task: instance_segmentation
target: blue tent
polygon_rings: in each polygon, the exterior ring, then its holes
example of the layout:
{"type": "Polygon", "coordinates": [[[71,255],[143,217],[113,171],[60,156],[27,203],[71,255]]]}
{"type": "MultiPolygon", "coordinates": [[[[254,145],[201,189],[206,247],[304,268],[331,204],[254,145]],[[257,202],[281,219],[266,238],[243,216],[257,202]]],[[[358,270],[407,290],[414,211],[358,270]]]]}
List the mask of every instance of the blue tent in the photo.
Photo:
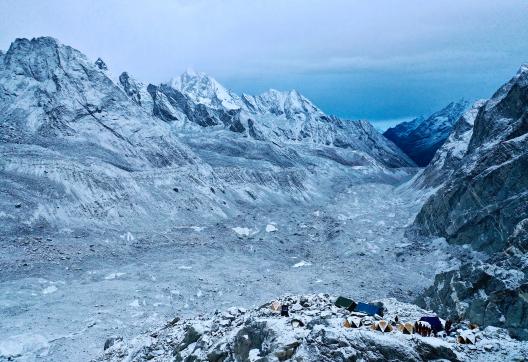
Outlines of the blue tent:
{"type": "Polygon", "coordinates": [[[363,313],[374,316],[376,314],[380,316],[383,316],[383,309],[380,307],[375,305],[359,302],[353,311],[363,313]]]}

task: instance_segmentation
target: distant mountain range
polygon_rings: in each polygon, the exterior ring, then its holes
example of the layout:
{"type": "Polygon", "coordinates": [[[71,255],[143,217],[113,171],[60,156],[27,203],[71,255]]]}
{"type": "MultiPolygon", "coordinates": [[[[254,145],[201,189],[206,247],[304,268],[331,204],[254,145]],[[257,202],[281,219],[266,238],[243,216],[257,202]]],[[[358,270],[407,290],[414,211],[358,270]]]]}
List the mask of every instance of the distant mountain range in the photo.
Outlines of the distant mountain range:
{"type": "Polygon", "coordinates": [[[410,121],[401,123],[385,131],[383,135],[393,142],[399,147],[419,166],[423,167],[427,166],[432,159],[435,153],[442,145],[448,137],[455,123],[469,106],[469,101],[463,99],[451,103],[441,110],[426,118],[420,117],[410,121]]]}
{"type": "Polygon", "coordinates": [[[327,145],[364,152],[378,161],[390,167],[412,166],[413,162],[391,142],[387,142],[367,121],[347,121],[325,114],[308,99],[295,90],[282,92],[272,89],[258,96],[244,94],[240,96],[230,91],[207,74],[187,71],[168,83],[147,86],[136,81],[126,73],[121,74],[118,81],[126,94],[149,113],[180,129],[198,129],[202,128],[225,129],[257,140],[278,143],[327,145]]]}

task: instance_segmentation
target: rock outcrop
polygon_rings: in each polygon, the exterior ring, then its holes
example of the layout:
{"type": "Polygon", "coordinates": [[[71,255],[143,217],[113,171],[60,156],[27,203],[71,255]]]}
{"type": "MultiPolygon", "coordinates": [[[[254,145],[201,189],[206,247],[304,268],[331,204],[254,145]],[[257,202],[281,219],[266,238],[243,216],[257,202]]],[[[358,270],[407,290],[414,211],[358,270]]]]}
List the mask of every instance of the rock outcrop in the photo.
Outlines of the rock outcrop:
{"type": "Polygon", "coordinates": [[[473,131],[463,161],[443,187],[429,199],[418,214],[414,223],[415,229],[426,235],[437,235],[445,237],[449,242],[459,244],[470,244],[477,250],[488,252],[504,251],[507,241],[517,225],[528,216],[528,139],[526,135],[528,131],[528,68],[523,67],[516,76],[481,107],[475,119],[473,131]]]}
{"type": "MultiPolygon", "coordinates": [[[[461,361],[493,361],[520,358],[528,351],[527,343],[514,341],[500,329],[492,328],[469,331],[466,323],[455,323],[457,330],[449,336],[441,333],[436,337],[423,337],[416,334],[403,334],[395,328],[386,333],[372,329],[372,324],[376,322],[376,318],[357,314],[362,326],[355,328],[345,328],[344,322],[351,312],[335,307],[332,302],[334,298],[322,294],[284,297],[274,302],[280,305],[285,304],[289,306],[289,317],[282,317],[279,311],[272,310],[272,302],[257,309],[231,308],[223,312],[216,311],[213,316],[173,321],[162,328],[145,335],[126,341],[115,338],[98,361],[144,360],[161,361],[323,361],[423,361],[438,360],[461,361]],[[475,345],[462,345],[455,343],[459,333],[468,333],[475,338],[475,345]]],[[[393,299],[382,300],[385,307],[384,319],[394,321],[397,316],[400,321],[415,321],[428,313],[413,305],[400,303],[393,299]]]]}

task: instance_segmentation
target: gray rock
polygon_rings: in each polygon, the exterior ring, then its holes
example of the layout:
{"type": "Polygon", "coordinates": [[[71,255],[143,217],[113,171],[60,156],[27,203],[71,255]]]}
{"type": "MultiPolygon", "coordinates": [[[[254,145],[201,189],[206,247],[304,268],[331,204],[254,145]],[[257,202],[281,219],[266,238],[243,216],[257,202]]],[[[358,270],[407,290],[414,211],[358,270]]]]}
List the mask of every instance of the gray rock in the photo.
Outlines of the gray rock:
{"type": "Polygon", "coordinates": [[[524,137],[528,129],[528,67],[522,67],[518,74],[495,94],[480,110],[475,120],[473,133],[469,143],[467,153],[457,171],[449,179],[425,204],[415,219],[413,230],[422,234],[444,236],[450,243],[463,244],[470,244],[476,249],[492,253],[504,250],[507,240],[517,224],[528,216],[528,138],[524,137]]]}
{"type": "Polygon", "coordinates": [[[122,337],[113,337],[109,338],[105,341],[104,348],[103,348],[105,351],[113,346],[115,343],[123,340],[122,337]]]}
{"type": "MultiPolygon", "coordinates": [[[[481,326],[496,326],[508,329],[511,335],[517,338],[528,339],[528,302],[524,296],[528,293],[528,279],[525,274],[528,270],[508,269],[498,265],[479,262],[463,264],[459,269],[438,274],[433,285],[422,294],[417,300],[417,304],[425,308],[433,309],[441,315],[454,320],[466,319],[481,326]]],[[[509,264],[509,257],[505,257],[505,264],[509,264]]]]}
{"type": "MultiPolygon", "coordinates": [[[[444,272],[436,276],[434,285],[426,290],[417,300],[418,304],[455,319],[465,318],[484,326],[500,326],[508,329],[512,336],[528,340],[527,260],[528,238],[528,144],[528,66],[522,66],[516,76],[496,92],[491,99],[478,107],[470,140],[465,141],[468,131],[460,133],[457,129],[449,140],[459,142],[459,147],[465,149],[464,157],[456,159],[448,169],[448,179],[427,201],[418,214],[411,228],[407,231],[408,235],[418,234],[445,237],[450,244],[470,244],[474,249],[490,254],[490,258],[485,262],[476,261],[462,264],[459,269],[444,272]]],[[[450,155],[441,155],[442,149],[437,154],[437,160],[448,160],[450,155]]]]}

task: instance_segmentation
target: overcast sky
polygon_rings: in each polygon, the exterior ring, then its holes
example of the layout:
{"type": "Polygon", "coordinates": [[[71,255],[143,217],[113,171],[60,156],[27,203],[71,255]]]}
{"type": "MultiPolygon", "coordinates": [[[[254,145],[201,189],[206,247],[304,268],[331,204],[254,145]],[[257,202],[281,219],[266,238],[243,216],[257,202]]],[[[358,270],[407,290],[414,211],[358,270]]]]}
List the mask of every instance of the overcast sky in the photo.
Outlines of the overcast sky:
{"type": "Polygon", "coordinates": [[[367,0],[252,0],[90,1],[48,0],[44,1],[0,0],[0,49],[6,50],[14,38],[49,35],[80,50],[93,59],[101,56],[115,74],[125,70],[142,81],[156,83],[168,80],[189,68],[208,73],[236,92],[259,93],[269,88],[284,89],[295,88],[310,98],[326,112],[348,118],[384,121],[431,113],[450,101],[463,97],[470,99],[490,96],[496,88],[511,77],[523,62],[528,62],[528,1],[524,0],[367,0]]]}

